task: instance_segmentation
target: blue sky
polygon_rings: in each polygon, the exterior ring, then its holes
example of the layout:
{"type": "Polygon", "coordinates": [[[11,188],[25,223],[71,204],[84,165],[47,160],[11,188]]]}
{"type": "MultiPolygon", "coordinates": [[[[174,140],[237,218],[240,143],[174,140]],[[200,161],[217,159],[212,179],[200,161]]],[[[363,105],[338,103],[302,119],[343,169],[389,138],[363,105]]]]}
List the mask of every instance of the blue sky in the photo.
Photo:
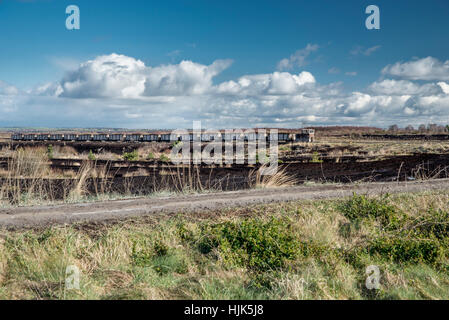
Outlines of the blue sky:
{"type": "MultiPolygon", "coordinates": [[[[207,124],[220,127],[265,125],[294,126],[300,122],[319,124],[359,124],[414,123],[434,121],[449,121],[449,108],[445,84],[449,83],[445,71],[435,77],[428,74],[437,72],[431,66],[439,66],[446,71],[449,49],[449,2],[445,0],[417,1],[352,0],[342,1],[321,0],[313,1],[233,1],[152,1],[136,0],[124,1],[2,0],[0,4],[0,84],[0,106],[6,110],[0,118],[0,126],[55,126],[186,127],[193,120],[203,120],[207,124]],[[169,72],[169,82],[178,88],[162,88],[161,78],[146,75],[145,93],[114,95],[113,91],[130,92],[118,83],[103,66],[114,64],[120,66],[124,58],[133,58],[125,63],[132,71],[137,60],[146,66],[137,68],[139,76],[159,67],[171,65],[174,69],[158,71],[162,78],[169,72]],[[264,79],[275,86],[276,72],[283,72],[284,85],[288,75],[312,75],[313,81],[297,81],[298,87],[274,91],[268,88],[258,90],[229,89],[231,82],[238,83],[247,75],[254,85],[254,75],[266,75],[264,79]],[[68,31],[65,27],[65,7],[76,4],[81,10],[81,29],[68,31]],[[365,29],[365,9],[370,3],[380,7],[381,30],[365,29]],[[79,95],[69,91],[80,81],[106,92],[79,95]],[[212,65],[217,60],[227,62],[211,75],[197,73],[201,68],[212,65]],[[100,68],[94,62],[81,70],[80,65],[114,53],[119,57],[103,60],[100,68]],[[53,87],[62,86],[59,91],[37,90],[44,85],[53,87]],[[193,69],[180,66],[183,60],[196,64],[193,69]],[[284,58],[291,62],[286,68],[279,65],[284,58]],[[396,105],[388,112],[388,98],[396,105]],[[162,110],[170,110],[166,116],[157,115],[162,110]],[[157,81],[159,92],[148,80],[157,81]],[[339,90],[331,98],[328,93],[332,90],[339,90]],[[99,84],[97,76],[106,82],[99,84]],[[178,91],[180,87],[193,89],[178,91]]],[[[127,86],[135,88],[142,84],[139,77],[130,71],[126,75],[127,86]]]]}

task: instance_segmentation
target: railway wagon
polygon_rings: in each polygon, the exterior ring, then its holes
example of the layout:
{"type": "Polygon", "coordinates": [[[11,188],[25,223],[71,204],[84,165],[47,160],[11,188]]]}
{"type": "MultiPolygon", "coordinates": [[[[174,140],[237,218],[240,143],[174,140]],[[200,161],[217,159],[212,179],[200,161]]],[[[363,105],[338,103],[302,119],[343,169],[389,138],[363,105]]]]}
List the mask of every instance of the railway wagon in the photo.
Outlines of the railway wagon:
{"type": "Polygon", "coordinates": [[[79,137],[75,134],[64,134],[63,140],[66,141],[73,141],[77,140],[77,137],[79,137]]]}
{"type": "Polygon", "coordinates": [[[23,140],[27,141],[31,141],[36,140],[36,134],[26,134],[24,135],[23,136],[23,140]]]}
{"type": "Polygon", "coordinates": [[[181,134],[178,139],[180,140],[178,141],[186,141],[190,142],[193,141],[193,134],[181,134]]]}
{"type": "Polygon", "coordinates": [[[204,142],[208,142],[218,140],[219,136],[219,134],[217,133],[204,133],[202,134],[201,135],[201,141],[204,142]]]}
{"type": "Polygon", "coordinates": [[[123,134],[109,134],[108,139],[108,141],[122,141],[123,139],[123,134]]]}
{"type": "Polygon", "coordinates": [[[39,141],[46,141],[50,139],[50,135],[48,134],[38,134],[36,139],[39,141]]]}
{"type": "Polygon", "coordinates": [[[106,134],[94,134],[92,139],[94,140],[92,141],[107,141],[108,139],[108,135],[106,134]]]}
{"type": "Polygon", "coordinates": [[[170,142],[171,134],[167,134],[168,133],[164,134],[161,134],[160,137],[160,141],[165,142],[170,142]]]}
{"type": "Polygon", "coordinates": [[[148,142],[158,141],[159,139],[159,135],[157,134],[145,134],[142,139],[143,141],[148,142]]]}
{"type": "Polygon", "coordinates": [[[92,139],[92,134],[82,134],[78,135],[78,136],[76,140],[79,141],[91,141],[92,139]]]}
{"type": "Polygon", "coordinates": [[[130,142],[138,142],[142,140],[143,136],[140,134],[127,134],[125,137],[125,141],[130,142]]]}
{"type": "Polygon", "coordinates": [[[14,133],[16,134],[12,134],[11,139],[14,141],[18,141],[23,140],[23,135],[19,133],[14,133]]]}
{"type": "Polygon", "coordinates": [[[49,140],[54,141],[59,141],[63,140],[63,134],[52,134],[50,135],[49,136],[49,140]]]}

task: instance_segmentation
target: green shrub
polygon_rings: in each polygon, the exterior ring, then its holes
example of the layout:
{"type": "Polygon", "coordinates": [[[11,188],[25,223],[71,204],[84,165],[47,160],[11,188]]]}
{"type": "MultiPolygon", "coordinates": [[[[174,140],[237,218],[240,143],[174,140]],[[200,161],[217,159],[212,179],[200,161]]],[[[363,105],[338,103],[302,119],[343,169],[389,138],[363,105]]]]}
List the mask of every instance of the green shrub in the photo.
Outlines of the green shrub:
{"type": "Polygon", "coordinates": [[[88,159],[92,161],[96,160],[96,158],[92,151],[93,150],[90,150],[88,155],[88,159]]]}
{"type": "Polygon", "coordinates": [[[387,195],[379,199],[373,198],[369,198],[364,195],[358,195],[354,194],[350,199],[339,205],[339,209],[343,214],[347,218],[352,222],[358,223],[365,219],[373,219],[379,221],[384,228],[391,229],[397,228],[403,223],[405,218],[404,215],[393,206],[389,204],[387,195]]]}
{"type": "Polygon", "coordinates": [[[139,158],[137,150],[135,150],[131,152],[125,152],[123,155],[124,160],[127,161],[138,161],[139,158]]]}
{"type": "Polygon", "coordinates": [[[443,257],[444,251],[438,242],[438,241],[426,239],[420,239],[404,237],[379,237],[372,242],[368,247],[367,250],[370,255],[377,255],[386,260],[402,263],[410,263],[414,264],[419,263],[428,263],[433,264],[443,257]]]}
{"type": "Polygon", "coordinates": [[[146,240],[135,241],[133,244],[131,256],[131,260],[134,266],[141,267],[149,267],[156,271],[160,275],[164,275],[171,272],[175,272],[180,274],[188,272],[188,267],[185,256],[178,249],[170,248],[162,241],[158,240],[151,244],[149,240],[145,239],[146,240]]]}
{"type": "Polygon", "coordinates": [[[54,158],[53,147],[51,144],[49,146],[48,144],[47,150],[47,154],[49,160],[50,158],[50,160],[54,158]]]}
{"type": "Polygon", "coordinates": [[[321,160],[319,155],[318,152],[315,151],[312,155],[312,157],[311,162],[314,163],[321,163],[324,161],[322,160],[321,160]]]}
{"type": "Polygon", "coordinates": [[[133,243],[131,255],[131,260],[134,266],[144,267],[150,265],[154,254],[151,247],[149,246],[147,242],[141,243],[134,241],[133,243]]]}
{"type": "Polygon", "coordinates": [[[442,209],[437,210],[430,208],[426,214],[419,217],[414,223],[410,229],[410,233],[419,236],[427,238],[434,238],[440,240],[438,241],[448,240],[449,236],[449,212],[441,210],[442,209]]]}
{"type": "Polygon", "coordinates": [[[259,164],[263,164],[270,163],[270,158],[268,154],[265,154],[262,159],[259,157],[259,153],[257,153],[256,156],[256,163],[259,164]]]}
{"type": "Polygon", "coordinates": [[[183,146],[183,142],[181,141],[174,141],[171,145],[172,148],[177,147],[181,147],[183,146]]]}
{"type": "Polygon", "coordinates": [[[291,151],[291,147],[287,145],[283,145],[279,146],[279,151],[283,151],[287,152],[291,151]]]}
{"type": "Polygon", "coordinates": [[[181,241],[186,242],[190,242],[194,241],[195,237],[195,235],[193,231],[188,229],[185,223],[179,223],[177,227],[177,234],[181,241]]]}
{"type": "Polygon", "coordinates": [[[299,252],[299,241],[293,235],[289,221],[285,219],[276,219],[272,218],[269,222],[265,222],[259,219],[250,219],[239,222],[227,222],[203,227],[201,231],[200,241],[198,243],[198,249],[203,253],[207,253],[216,247],[220,255],[225,263],[232,266],[238,266],[245,267],[254,272],[261,272],[277,270],[284,268],[289,260],[295,259],[299,252]]]}
{"type": "Polygon", "coordinates": [[[155,159],[155,155],[151,152],[150,152],[147,157],[147,160],[151,160],[155,159]]]}
{"type": "Polygon", "coordinates": [[[152,259],[156,257],[160,257],[164,256],[168,254],[169,248],[166,244],[159,240],[157,240],[153,243],[150,243],[150,241],[145,239],[140,241],[134,241],[132,247],[131,258],[134,265],[141,266],[147,266],[152,263],[152,259]]]}
{"type": "Polygon", "coordinates": [[[170,158],[164,154],[163,154],[159,157],[159,161],[164,162],[170,162],[170,158]]]}
{"type": "Polygon", "coordinates": [[[182,255],[175,251],[168,254],[162,256],[154,257],[152,261],[152,267],[159,275],[163,275],[174,272],[180,274],[185,274],[188,270],[188,266],[185,260],[182,255]]]}
{"type": "Polygon", "coordinates": [[[163,256],[167,255],[169,249],[167,245],[161,241],[159,240],[157,240],[154,244],[153,246],[155,255],[159,256],[163,256]]]}

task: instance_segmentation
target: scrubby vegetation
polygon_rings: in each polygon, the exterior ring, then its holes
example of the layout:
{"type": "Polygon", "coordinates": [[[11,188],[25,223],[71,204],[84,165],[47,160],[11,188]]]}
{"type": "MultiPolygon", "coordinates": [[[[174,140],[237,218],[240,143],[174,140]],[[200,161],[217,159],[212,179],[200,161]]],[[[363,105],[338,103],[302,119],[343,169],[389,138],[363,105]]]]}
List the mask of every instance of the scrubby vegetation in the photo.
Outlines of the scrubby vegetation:
{"type": "Polygon", "coordinates": [[[125,152],[123,155],[123,159],[126,161],[137,161],[139,160],[139,156],[137,150],[135,150],[131,152],[125,152]]]}
{"type": "Polygon", "coordinates": [[[78,225],[26,231],[4,231],[0,241],[0,298],[101,299],[373,299],[449,299],[449,229],[448,192],[411,194],[370,197],[356,194],[349,199],[282,203],[198,214],[181,214],[177,216],[135,220],[109,225],[78,225]],[[80,289],[65,289],[65,268],[75,264],[80,270],[80,289]],[[367,290],[365,269],[371,265],[379,266],[380,274],[380,289],[367,290]]]}
{"type": "Polygon", "coordinates": [[[92,150],[89,150],[88,156],[88,160],[93,161],[97,160],[96,159],[95,155],[93,154],[92,150]]]}

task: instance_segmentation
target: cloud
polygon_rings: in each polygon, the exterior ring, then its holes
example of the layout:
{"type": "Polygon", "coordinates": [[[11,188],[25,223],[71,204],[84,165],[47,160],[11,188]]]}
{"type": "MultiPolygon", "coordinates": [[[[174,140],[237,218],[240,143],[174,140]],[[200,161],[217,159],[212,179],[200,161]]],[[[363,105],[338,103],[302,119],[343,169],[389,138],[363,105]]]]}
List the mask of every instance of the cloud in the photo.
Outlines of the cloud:
{"type": "Polygon", "coordinates": [[[334,67],[333,67],[329,69],[328,72],[330,74],[339,74],[340,72],[340,70],[338,68],[334,67]]]}
{"type": "Polygon", "coordinates": [[[0,80],[0,95],[6,95],[8,96],[13,95],[17,95],[19,92],[19,90],[15,87],[5,82],[0,80]]]}
{"type": "Polygon", "coordinates": [[[345,75],[350,76],[357,76],[358,73],[354,71],[352,72],[345,72],[345,75]]]}
{"type": "Polygon", "coordinates": [[[288,58],[285,58],[280,61],[279,62],[277,68],[279,70],[289,70],[294,68],[295,67],[302,67],[308,64],[306,60],[310,54],[318,50],[319,46],[316,44],[308,44],[305,48],[298,50],[288,58]]]}
{"type": "Polygon", "coordinates": [[[439,84],[432,83],[424,84],[419,84],[406,80],[400,80],[386,79],[379,82],[374,82],[369,86],[369,90],[375,94],[398,95],[434,95],[443,93],[443,86],[446,84],[443,82],[439,84]]]}
{"type": "Polygon", "coordinates": [[[398,62],[392,65],[388,65],[382,70],[382,74],[389,75],[405,79],[414,80],[442,80],[444,81],[449,80],[449,59],[443,62],[433,57],[427,57],[420,59],[416,60],[402,63],[398,62]]]}
{"type": "Polygon", "coordinates": [[[232,60],[217,60],[208,66],[188,61],[183,61],[179,64],[175,65],[166,65],[154,68],[148,68],[145,77],[145,89],[143,94],[146,96],[171,95],[184,95],[205,94],[212,86],[212,79],[232,64],[232,60]]]}
{"type": "Polygon", "coordinates": [[[217,60],[209,65],[184,60],[178,64],[147,66],[140,60],[123,55],[113,54],[98,57],[83,63],[75,70],[68,72],[61,80],[39,86],[28,92],[24,92],[4,82],[0,82],[0,124],[5,126],[108,127],[151,128],[189,128],[194,120],[201,120],[204,127],[257,127],[264,126],[287,127],[299,127],[306,123],[312,125],[337,124],[375,125],[386,126],[394,123],[406,125],[427,122],[443,123],[449,121],[449,83],[445,81],[427,82],[404,79],[381,79],[370,84],[366,89],[354,92],[346,91],[342,82],[320,84],[313,74],[305,70],[295,73],[277,71],[263,74],[250,74],[219,83],[214,83],[214,78],[231,65],[232,60],[217,60]]]}
{"type": "Polygon", "coordinates": [[[145,74],[146,68],[143,62],[127,56],[115,54],[100,56],[94,59],[81,64],[78,69],[68,73],[62,80],[60,84],[62,91],[58,94],[62,97],[75,98],[89,98],[136,97],[140,95],[144,92],[146,79],[145,74]]]}
{"type": "Polygon", "coordinates": [[[74,70],[78,68],[81,62],[77,59],[69,57],[59,57],[51,56],[47,58],[50,62],[52,64],[58,68],[65,71],[74,70]]]}
{"type": "Polygon", "coordinates": [[[369,56],[373,53],[381,48],[381,46],[380,45],[376,45],[376,46],[365,48],[362,46],[355,46],[350,52],[351,55],[362,55],[369,56]]]}
{"type": "Polygon", "coordinates": [[[445,94],[449,94],[449,84],[444,82],[439,82],[437,83],[445,94]]]}
{"type": "Polygon", "coordinates": [[[180,95],[203,94],[212,87],[212,78],[231,65],[232,60],[217,60],[208,66],[188,61],[183,61],[175,65],[164,65],[157,67],[147,67],[142,61],[123,55],[112,54],[100,56],[81,64],[78,69],[68,72],[59,84],[51,84],[37,89],[39,94],[52,94],[58,96],[70,98],[137,98],[145,96],[169,96],[180,95]]]}
{"type": "Polygon", "coordinates": [[[314,76],[308,72],[304,71],[297,75],[291,74],[287,72],[276,72],[269,74],[249,75],[239,78],[237,82],[233,81],[224,82],[219,85],[216,90],[218,93],[225,94],[254,96],[265,95],[285,95],[298,93],[302,92],[307,85],[312,85],[316,82],[314,76]]]}

